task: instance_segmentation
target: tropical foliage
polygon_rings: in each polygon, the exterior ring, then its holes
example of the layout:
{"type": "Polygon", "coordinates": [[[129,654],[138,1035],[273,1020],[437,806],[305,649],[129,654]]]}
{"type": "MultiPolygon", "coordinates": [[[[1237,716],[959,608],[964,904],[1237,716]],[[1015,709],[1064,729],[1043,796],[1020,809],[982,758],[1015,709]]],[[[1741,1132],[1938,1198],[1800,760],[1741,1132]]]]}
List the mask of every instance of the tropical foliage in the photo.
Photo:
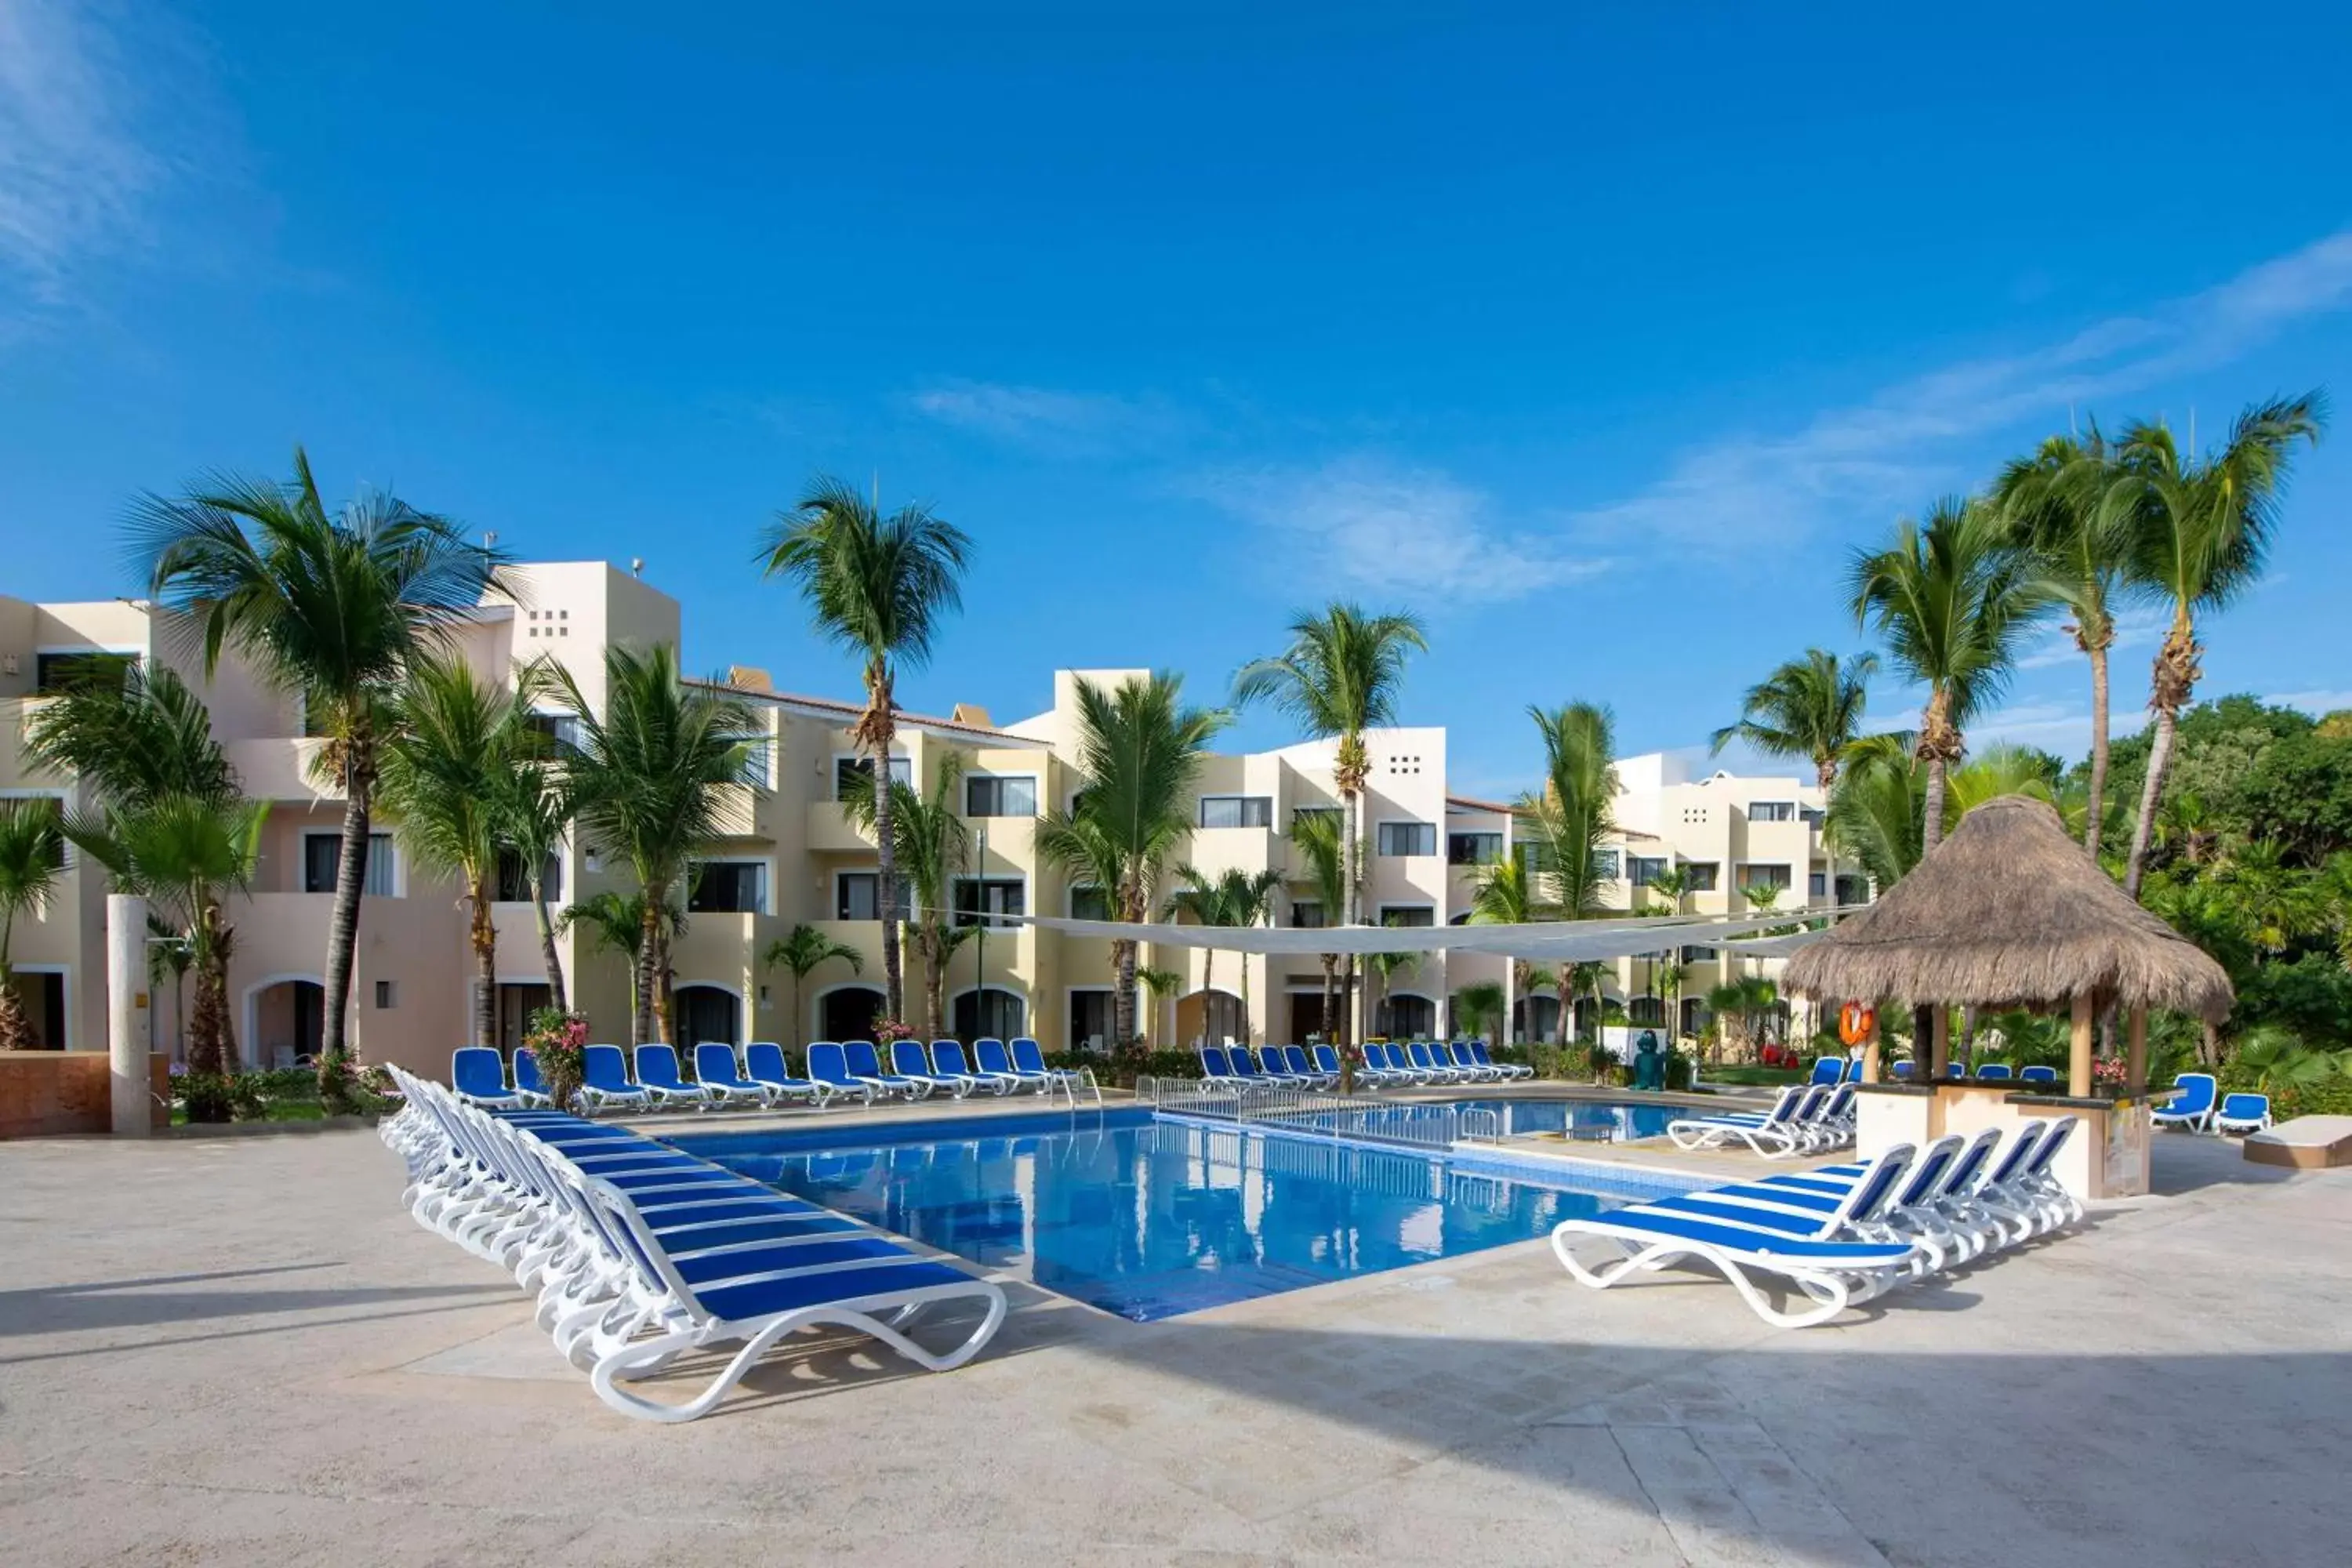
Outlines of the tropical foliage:
{"type": "Polygon", "coordinates": [[[804,981],[816,970],[831,961],[846,962],[853,973],[862,973],[863,957],[856,948],[835,941],[816,926],[800,922],[785,937],[773,941],[760,957],[763,967],[783,969],[792,975],[792,1045],[802,1045],[800,1033],[806,1017],[803,997],[804,981]]]}
{"type": "Polygon", "coordinates": [[[958,923],[951,910],[957,879],[965,873],[971,860],[971,837],[960,810],[961,760],[950,751],[938,763],[933,788],[925,795],[908,784],[893,781],[887,792],[877,788],[876,774],[863,773],[844,802],[852,822],[878,838],[886,816],[879,800],[886,793],[893,801],[887,814],[898,869],[910,888],[912,907],[906,929],[922,968],[929,1038],[946,1033],[945,984],[950,956],[981,930],[977,923],[958,923]]]}
{"type": "Polygon", "coordinates": [[[9,954],[16,920],[41,909],[62,866],[64,844],[59,814],[54,802],[45,799],[0,799],[0,1049],[26,1049],[33,1044],[32,1031],[16,987],[9,954]]]}
{"type": "Polygon", "coordinates": [[[1616,828],[1612,808],[1616,790],[1613,715],[1607,706],[1579,701],[1553,710],[1529,708],[1542,742],[1545,763],[1543,787],[1516,803],[1515,816],[1534,851],[1538,870],[1551,877],[1554,890],[1551,903],[1561,918],[1579,919],[1601,909],[1600,889],[1607,867],[1603,841],[1616,828]]]}

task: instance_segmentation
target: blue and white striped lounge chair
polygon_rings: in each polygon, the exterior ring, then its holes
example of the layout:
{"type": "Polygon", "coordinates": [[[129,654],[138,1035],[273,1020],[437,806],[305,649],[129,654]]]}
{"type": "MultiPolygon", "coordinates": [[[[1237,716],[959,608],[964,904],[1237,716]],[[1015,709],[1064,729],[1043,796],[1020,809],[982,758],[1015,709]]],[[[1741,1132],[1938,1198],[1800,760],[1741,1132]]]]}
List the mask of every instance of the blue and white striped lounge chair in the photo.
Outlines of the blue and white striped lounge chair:
{"type": "Polygon", "coordinates": [[[910,1100],[927,1098],[933,1087],[930,1083],[884,1068],[875,1042],[867,1040],[846,1040],[840,1043],[845,1053],[848,1076],[856,1080],[871,1084],[878,1093],[902,1095],[910,1100]]]}
{"type": "Polygon", "coordinates": [[[2055,1068],[2045,1064],[2027,1065],[2021,1068],[2018,1076],[2021,1082],[2048,1084],[2056,1082],[2059,1076],[2055,1068]]]}
{"type": "Polygon", "coordinates": [[[1947,1061],[1946,1077],[1953,1080],[1965,1080],[1969,1076],[1967,1063],[1955,1059],[1947,1061]]]}
{"type": "Polygon", "coordinates": [[[1908,1058],[1893,1063],[1890,1069],[1892,1079],[1898,1081],[1908,1081],[1916,1076],[1916,1065],[1908,1058]]]}
{"type": "Polygon", "coordinates": [[[535,1052],[527,1047],[515,1049],[512,1060],[512,1072],[516,1093],[522,1098],[525,1108],[552,1109],[552,1100],[538,1067],[535,1052]]]}
{"type": "MultiPolygon", "coordinates": [[[[1829,1240],[1844,1226],[1842,1211],[1812,1221],[1752,1223],[1735,1204],[1717,1205],[1726,1214],[1688,1206],[1707,1197],[1701,1192],[1679,1201],[1685,1207],[1643,1204],[1561,1223],[1552,1233],[1552,1248],[1570,1275],[1590,1288],[1605,1289],[1686,1259],[1706,1264],[1723,1273],[1759,1318],[1776,1326],[1796,1328],[1825,1322],[1850,1306],[1889,1290],[1907,1275],[1917,1248],[1908,1241],[1829,1240]],[[1786,1279],[1810,1304],[1798,1310],[1784,1310],[1754,1280],[1755,1274],[1786,1279]],[[1578,1257],[1577,1247],[1590,1241],[1608,1241],[1616,1254],[1595,1268],[1578,1257]]],[[[1899,1144],[1880,1156],[1871,1178],[1840,1202],[1839,1211],[1875,1209],[1908,1164],[1912,1150],[1899,1144]]]]}
{"type": "Polygon", "coordinates": [[[2176,1076],[2173,1098],[2151,1110],[2151,1123],[2157,1127],[2184,1127],[2192,1131],[2207,1131],[2212,1121],[2218,1099],[2218,1080],[2210,1073],[2189,1072],[2176,1076]]]}
{"type": "Polygon", "coordinates": [[[1860,1083],[1863,1078],[1864,1063],[1863,1058],[1857,1056],[1849,1060],[1845,1075],[1845,1081],[1852,1083],[1860,1083]]]}
{"type": "Polygon", "coordinates": [[[775,1042],[752,1042],[745,1047],[746,1077],[764,1092],[771,1105],[793,1098],[808,1099],[819,1109],[829,1103],[838,1090],[835,1087],[791,1075],[782,1047],[775,1042]]]}
{"type": "Polygon", "coordinates": [[[767,1090],[743,1076],[732,1044],[708,1041],[696,1044],[694,1057],[698,1081],[708,1093],[722,1104],[746,1102],[765,1105],[769,1100],[767,1090]]]}
{"type": "Polygon", "coordinates": [[[1247,1082],[1265,1082],[1266,1078],[1255,1056],[1246,1047],[1236,1046],[1226,1048],[1225,1052],[1233,1076],[1237,1079],[1247,1082]]]}
{"type": "Polygon", "coordinates": [[[1506,1079],[1512,1080],[1528,1079],[1534,1077],[1534,1068],[1528,1064],[1497,1062],[1493,1058],[1488,1043],[1482,1038],[1471,1041],[1471,1048],[1477,1060],[1483,1065],[1493,1068],[1506,1079]]]}
{"type": "Polygon", "coordinates": [[[1062,1084],[1075,1089],[1081,1080],[1081,1075],[1076,1069],[1050,1068],[1045,1064],[1041,1044],[1034,1037],[1017,1037],[1009,1043],[1013,1071],[1020,1074],[1043,1076],[1049,1084],[1062,1084]]]}
{"type": "Polygon", "coordinates": [[[1231,1064],[1228,1052],[1222,1047],[1203,1045],[1196,1048],[1202,1068],[1204,1079],[1213,1082],[1230,1082],[1237,1077],[1231,1064]]]}
{"type": "Polygon", "coordinates": [[[1988,1062],[1978,1065],[1974,1075],[1979,1081],[2005,1080],[2012,1079],[2012,1069],[2010,1065],[1999,1062],[1988,1062]]]}
{"type": "Polygon", "coordinates": [[[1042,1072],[1033,1073],[1018,1068],[1008,1053],[1003,1040],[983,1036],[973,1042],[974,1060],[980,1075],[1011,1079],[1013,1089],[1033,1089],[1042,1093],[1052,1087],[1053,1080],[1042,1072]]]}
{"type": "Polygon", "coordinates": [[[1472,1082],[1486,1083],[1499,1081],[1502,1075],[1490,1065],[1480,1063],[1465,1042],[1444,1042],[1434,1048],[1443,1051],[1450,1059],[1453,1065],[1472,1082]]]}
{"type": "Polygon", "coordinates": [[[1824,1056],[1813,1062],[1808,1084],[1834,1084],[1843,1079],[1845,1068],[1845,1061],[1843,1058],[1824,1056]]]}
{"type": "Polygon", "coordinates": [[[964,1075],[948,1075],[934,1071],[920,1042],[910,1038],[893,1041],[890,1051],[890,1067],[893,1074],[927,1085],[932,1092],[945,1088],[954,1099],[964,1099],[977,1085],[977,1080],[964,1075]]]}
{"type": "Polygon", "coordinates": [[[970,1078],[977,1087],[988,1089],[998,1096],[1003,1096],[1017,1087],[1017,1081],[1010,1076],[982,1072],[975,1069],[968,1061],[961,1043],[951,1038],[934,1042],[933,1055],[937,1069],[943,1074],[970,1078]]]}
{"type": "Polygon", "coordinates": [[[2251,1133],[2267,1130],[2273,1125],[2270,1099],[2266,1094],[2252,1092],[2233,1092],[2225,1097],[2212,1118],[2211,1128],[2217,1134],[2251,1133]]]}
{"type": "Polygon", "coordinates": [[[806,1068],[810,1079],[836,1095],[855,1095],[869,1105],[884,1088],[871,1079],[853,1076],[848,1068],[848,1056],[842,1042],[819,1041],[809,1044],[806,1054],[806,1068]]]}
{"type": "Polygon", "coordinates": [[[636,1079],[639,1086],[650,1092],[656,1104],[688,1104],[701,1108],[714,1102],[714,1096],[701,1085],[684,1082],[675,1047],[661,1043],[640,1043],[635,1050],[636,1079]]]}
{"type": "Polygon", "coordinates": [[[646,1107],[654,1100],[651,1093],[629,1079],[627,1058],[617,1045],[592,1043],[583,1048],[582,1099],[592,1109],[605,1106],[646,1107]]]}
{"type": "Polygon", "coordinates": [[[499,1051],[484,1047],[464,1047],[451,1053],[451,1080],[454,1090],[469,1103],[487,1109],[519,1109],[526,1102],[507,1085],[499,1051]]]}
{"type": "Polygon", "coordinates": [[[1362,1048],[1367,1061],[1377,1063],[1386,1083],[1397,1087],[1421,1086],[1431,1081],[1430,1075],[1412,1066],[1402,1046],[1368,1043],[1362,1048]]]}
{"type": "Polygon", "coordinates": [[[1309,1061],[1307,1052],[1298,1045],[1286,1045],[1279,1047],[1286,1069],[1291,1076],[1316,1089],[1325,1089],[1336,1087],[1339,1080],[1336,1070],[1327,1075],[1309,1061]]]}
{"type": "Polygon", "coordinates": [[[1722,1113],[1677,1119],[1668,1123],[1668,1138],[1678,1148],[1690,1151],[1721,1148],[1737,1139],[1756,1152],[1780,1156],[1794,1153],[1806,1146],[1804,1137],[1798,1128],[1800,1114],[1816,1105],[1826,1092],[1819,1086],[1790,1085],[1781,1089],[1769,1111],[1762,1113],[1722,1113]]]}
{"type": "MultiPolygon", "coordinates": [[[[1328,1044],[1318,1044],[1311,1047],[1310,1056],[1318,1074],[1335,1086],[1341,1081],[1342,1065],[1337,1049],[1328,1044]]],[[[1359,1071],[1360,1081],[1365,1077],[1364,1072],[1359,1071]]]]}
{"type": "MultiPolygon", "coordinates": [[[[1278,1047],[1267,1046],[1255,1051],[1259,1066],[1259,1076],[1268,1082],[1288,1088],[1307,1088],[1313,1081],[1308,1077],[1293,1073],[1278,1047]]],[[[1251,1048],[1246,1046],[1235,1046],[1230,1050],[1247,1052],[1251,1048]]]]}
{"type": "Polygon", "coordinates": [[[1403,1047],[1411,1066],[1423,1076],[1424,1081],[1435,1084],[1449,1084],[1462,1080],[1462,1075],[1450,1065],[1441,1066],[1435,1061],[1428,1044],[1413,1040],[1403,1047]]]}

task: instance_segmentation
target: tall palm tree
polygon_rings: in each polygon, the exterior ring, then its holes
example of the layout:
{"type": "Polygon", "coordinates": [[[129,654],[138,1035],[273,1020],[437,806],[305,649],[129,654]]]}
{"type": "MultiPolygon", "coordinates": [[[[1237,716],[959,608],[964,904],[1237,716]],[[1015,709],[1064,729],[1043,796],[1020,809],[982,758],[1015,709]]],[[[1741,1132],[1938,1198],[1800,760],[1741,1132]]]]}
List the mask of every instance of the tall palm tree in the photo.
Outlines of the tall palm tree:
{"type": "MultiPolygon", "coordinates": [[[[1285,879],[1283,871],[1270,868],[1255,873],[1230,868],[1221,874],[1220,886],[1233,925],[1246,928],[1272,924],[1277,911],[1277,897],[1285,879]]],[[[1244,954],[1238,956],[1241,973],[1240,992],[1244,1013],[1244,1042],[1255,1044],[1248,958],[1244,954]]]]}
{"type": "MultiPolygon", "coordinates": [[[[968,535],[919,504],[884,517],[874,500],[836,479],[819,478],[793,509],[781,514],[761,535],[758,555],[766,574],[795,580],[817,626],[829,639],[863,657],[866,707],[851,734],[870,754],[876,778],[890,778],[890,749],[896,731],[895,679],[899,669],[919,668],[929,658],[943,615],[961,608],[961,581],[971,550],[968,535]]],[[[876,796],[878,908],[886,913],[881,922],[887,1004],[892,1020],[903,1020],[903,978],[898,927],[887,914],[898,907],[896,847],[890,822],[892,791],[876,796]]]]}
{"type": "Polygon", "coordinates": [[[328,754],[344,799],[341,857],[327,939],[320,1080],[331,1110],[344,1098],[349,997],[369,841],[383,700],[417,655],[446,647],[453,628],[493,592],[504,592],[501,554],[468,541],[454,523],[382,492],[366,492],[331,513],[321,499],[305,452],[297,447],[292,479],[285,484],[220,474],[182,498],[143,497],[129,528],[134,554],[148,563],[152,593],[160,605],[190,614],[210,676],[225,650],[235,649],[278,688],[300,694],[315,728],[331,739],[328,754]]]}
{"type": "MultiPolygon", "coordinates": [[[[1811,761],[1826,805],[1846,752],[1861,735],[1869,682],[1878,668],[1876,655],[1866,653],[1841,661],[1836,654],[1815,647],[1801,659],[1783,663],[1745,694],[1740,719],[1713,732],[1712,751],[1718,755],[1734,739],[1766,755],[1811,761]]],[[[1837,871],[1832,837],[1823,833],[1826,881],[1832,903],[1836,904],[1837,871]]]]}
{"type": "Polygon", "coordinates": [[[755,724],[749,708],[711,685],[687,686],[680,679],[674,649],[658,643],[641,652],[617,644],[604,651],[605,711],[596,714],[567,669],[555,668],[556,685],[578,717],[579,743],[563,762],[580,826],[603,850],[629,864],[642,899],[633,1027],[636,1041],[670,1041],[667,925],[661,912],[683,894],[691,862],[719,837],[727,788],[740,784],[752,747],[742,738],[755,724]]]}
{"type": "Polygon", "coordinates": [[[2116,456],[2094,421],[2087,437],[2051,437],[2033,454],[2011,459],[1994,482],[1990,500],[2007,517],[2020,544],[2032,554],[2047,594],[2073,617],[2064,627],[2089,661],[2092,685],[2091,748],[2084,845],[2095,859],[2099,856],[2110,748],[2109,653],[2116,637],[2114,605],[2126,589],[2131,542],[2124,513],[2105,501],[2116,456]]]}
{"type": "MultiPolygon", "coordinates": [[[[1271,913],[1273,891],[1280,887],[1284,874],[1272,868],[1254,874],[1232,867],[1213,877],[1187,864],[1178,865],[1174,873],[1182,885],[1170,893],[1162,911],[1167,919],[1189,918],[1198,925],[1223,928],[1242,928],[1261,924],[1271,913]]],[[[1255,1037],[1251,1020],[1247,954],[1236,955],[1241,970],[1240,990],[1245,1041],[1255,1037]]],[[[1213,992],[1214,947],[1203,949],[1202,990],[1204,994],[1213,992]]]]}
{"type": "Polygon", "coordinates": [[[2150,704],[2155,730],[2126,877],[2126,890],[2137,898],[2144,876],[2149,839],[2173,754],[2179,712],[2192,699],[2202,649],[2196,637],[2196,613],[2224,608],[2257,580],[2276,526],[2292,450],[2296,441],[2316,442],[2326,418],[2324,394],[2315,392],[2249,406],[2238,416],[2222,448],[2207,457],[2181,453],[2169,428],[2161,423],[2135,425],[2124,433],[2107,500],[2130,537],[2130,575],[2135,583],[2170,602],[2172,618],[2153,666],[2150,704]]]}
{"type": "Polygon", "coordinates": [[[27,1049],[32,1044],[30,1026],[15,986],[10,953],[15,921],[43,906],[62,867],[64,840],[59,814],[53,801],[43,799],[0,800],[0,1049],[27,1049]]]}
{"type": "MultiPolygon", "coordinates": [[[[1479,868],[1473,885],[1467,920],[1473,925],[1520,925],[1557,917],[1557,910],[1541,900],[1525,856],[1513,852],[1479,868]]],[[[1512,995],[1525,999],[1533,984],[1534,963],[1528,959],[1515,956],[1509,961],[1512,995]]]]}
{"type": "Polygon", "coordinates": [[[1507,999],[1502,984],[1491,980],[1465,984],[1454,994],[1452,1016],[1446,1021],[1454,1033],[1488,1034],[1500,1042],[1504,1033],[1502,1021],[1507,1010],[1507,999]],[[1480,1029],[1482,1022],[1489,1026],[1480,1029]]]}
{"type": "Polygon", "coordinates": [[[1573,701],[1553,711],[1533,706],[1528,710],[1538,728],[1546,755],[1544,785],[1539,793],[1522,797],[1514,808],[1529,829],[1539,868],[1549,871],[1556,888],[1555,904],[1562,919],[1580,919],[1599,909],[1604,838],[1615,829],[1612,806],[1618,783],[1613,767],[1613,714],[1606,705],[1573,701]]]}
{"type": "Polygon", "coordinates": [[[655,943],[651,963],[642,962],[647,954],[646,930],[649,924],[669,936],[685,929],[686,918],[682,903],[676,900],[656,904],[644,896],[606,889],[569,905],[555,917],[555,927],[560,933],[585,928],[595,950],[614,952],[627,961],[632,1027],[650,1005],[640,988],[648,968],[658,968],[660,946],[655,943]]]}
{"type": "Polygon", "coordinates": [[[1360,799],[1371,771],[1364,731],[1395,724],[1407,657],[1428,647],[1419,619],[1406,613],[1370,615],[1355,603],[1334,602],[1320,614],[1301,611],[1290,623],[1291,644],[1281,655],[1251,662],[1236,674],[1234,689],[1236,706],[1268,698],[1311,736],[1337,739],[1333,778],[1343,809],[1344,924],[1361,925],[1360,799]]]}
{"type": "Polygon", "coordinates": [[[2001,513],[1978,501],[1948,497],[1932,507],[1924,524],[1904,519],[1885,548],[1856,551],[1849,566],[1850,605],[1859,625],[1876,624],[1897,667],[1929,689],[1915,749],[1927,768],[1923,854],[1940,843],[1948,769],[1965,753],[1965,727],[1998,696],[2011,675],[2021,637],[2047,596],[2030,560],[2016,549],[2001,513]]]}
{"type": "MultiPolygon", "coordinates": [[[[1229,713],[1183,703],[1181,675],[1160,671],[1107,689],[1082,679],[1076,682],[1077,765],[1087,783],[1074,810],[1050,812],[1038,825],[1035,844],[1045,858],[1104,889],[1120,921],[1139,923],[1149,920],[1161,877],[1192,829],[1192,797],[1207,744],[1231,722],[1229,713]]],[[[1131,940],[1112,941],[1115,1026],[1122,1043],[1137,1037],[1136,945],[1131,940]]]]}
{"type": "Polygon", "coordinates": [[[1883,892],[1914,869],[1922,854],[1926,771],[1915,754],[1913,738],[1902,733],[1864,737],[1856,742],[1829,801],[1827,831],[1857,858],[1863,868],[1883,892]]]}
{"type": "Polygon", "coordinates": [[[75,681],[28,715],[26,726],[26,756],[38,767],[84,779],[107,804],[126,807],[175,795],[230,802],[240,798],[240,782],[212,731],[209,712],[200,698],[170,668],[135,662],[115,669],[106,680],[75,681]]]}
{"type": "Polygon", "coordinates": [[[532,906],[551,1006],[569,1012],[568,986],[556,941],[557,922],[550,906],[549,868],[562,851],[574,809],[559,761],[535,730],[526,730],[521,739],[527,749],[494,784],[491,796],[494,830],[499,849],[515,858],[524,891],[532,906]]]}
{"type": "Polygon", "coordinates": [[[963,764],[952,751],[942,756],[930,794],[919,795],[910,784],[893,781],[886,793],[870,775],[844,802],[853,823],[879,837],[885,816],[879,799],[886,794],[894,797],[887,816],[898,867],[911,885],[913,910],[908,929],[922,967],[930,1038],[946,1033],[944,989],[950,958],[979,928],[957,923],[952,909],[956,879],[969,865],[970,839],[958,796],[963,764]]]}
{"type": "MultiPolygon", "coordinates": [[[[1297,868],[1305,874],[1299,879],[1309,886],[1328,926],[1332,911],[1344,907],[1346,896],[1345,863],[1341,826],[1335,814],[1326,810],[1294,812],[1287,837],[1297,854],[1297,868]]],[[[1338,954],[1326,952],[1319,955],[1323,979],[1321,1016],[1325,1033],[1336,1039],[1338,954]]],[[[1352,1084],[1348,1053],[1340,1051],[1345,1086],[1352,1084]]]]}
{"type": "Polygon", "coordinates": [[[804,1018],[803,990],[806,977],[826,963],[838,960],[848,963],[853,973],[862,973],[862,954],[854,947],[836,941],[815,926],[799,922],[787,936],[772,942],[761,957],[763,966],[785,968],[793,977],[793,1010],[792,1042],[796,1048],[803,1043],[799,1036],[804,1018]]]}
{"type": "Polygon", "coordinates": [[[1391,981],[1397,973],[1416,968],[1423,955],[1416,952],[1367,953],[1364,962],[1373,1024],[1386,1033],[1394,1033],[1382,1016],[1388,1011],[1391,981]]]}
{"type": "Polygon", "coordinates": [[[395,839],[419,870],[457,880],[468,914],[468,935],[476,967],[472,1012],[475,1045],[493,1046],[497,1037],[497,935],[492,912],[506,813],[502,808],[516,774],[530,770],[540,735],[530,724],[530,702],[548,683],[541,666],[525,665],[512,689],[480,679],[462,658],[428,653],[412,659],[395,701],[399,721],[380,740],[377,804],[391,821],[395,839]]]}

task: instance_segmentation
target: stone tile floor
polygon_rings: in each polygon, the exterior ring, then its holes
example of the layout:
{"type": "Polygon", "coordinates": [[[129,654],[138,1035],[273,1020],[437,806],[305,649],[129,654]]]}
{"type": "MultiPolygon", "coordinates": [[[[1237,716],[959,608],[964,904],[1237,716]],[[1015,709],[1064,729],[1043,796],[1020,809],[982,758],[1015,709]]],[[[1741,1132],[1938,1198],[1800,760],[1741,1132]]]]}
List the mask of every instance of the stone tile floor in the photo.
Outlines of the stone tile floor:
{"type": "Polygon", "coordinates": [[[2287,1177],[2206,1140],[2158,1139],[2158,1196],[2106,1209],[2091,1227],[1816,1331],[1767,1331],[1720,1284],[1681,1274],[1602,1295],[1575,1287],[1539,1242],[1139,1327],[1031,1290],[982,1360],[943,1377],[909,1373],[849,1338],[809,1336],[702,1423],[654,1429],[608,1413],[529,1325],[526,1303],[504,1276],[416,1227],[395,1205],[401,1166],[367,1131],[217,1141],[62,1141],[0,1145],[0,1563],[1235,1563],[2157,1565],[2352,1562],[2352,1510],[2342,1494],[2352,1395],[2352,1171],[2287,1177]]]}

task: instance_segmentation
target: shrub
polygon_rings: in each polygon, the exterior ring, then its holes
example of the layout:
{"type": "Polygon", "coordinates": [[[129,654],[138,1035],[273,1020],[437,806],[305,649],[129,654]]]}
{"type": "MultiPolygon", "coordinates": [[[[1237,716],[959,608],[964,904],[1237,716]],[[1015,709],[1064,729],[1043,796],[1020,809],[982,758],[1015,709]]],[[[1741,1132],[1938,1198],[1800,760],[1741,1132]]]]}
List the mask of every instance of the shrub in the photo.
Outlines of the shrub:
{"type": "Polygon", "coordinates": [[[230,1080],[225,1074],[181,1072],[173,1076],[190,1123],[222,1123],[231,1120],[233,1111],[230,1080]]]}
{"type": "Polygon", "coordinates": [[[570,1108],[584,1080],[584,1052],[591,1032],[585,1016],[548,1006],[534,1010],[526,1025],[525,1046],[531,1049],[552,1103],[559,1108],[570,1108]]]}

